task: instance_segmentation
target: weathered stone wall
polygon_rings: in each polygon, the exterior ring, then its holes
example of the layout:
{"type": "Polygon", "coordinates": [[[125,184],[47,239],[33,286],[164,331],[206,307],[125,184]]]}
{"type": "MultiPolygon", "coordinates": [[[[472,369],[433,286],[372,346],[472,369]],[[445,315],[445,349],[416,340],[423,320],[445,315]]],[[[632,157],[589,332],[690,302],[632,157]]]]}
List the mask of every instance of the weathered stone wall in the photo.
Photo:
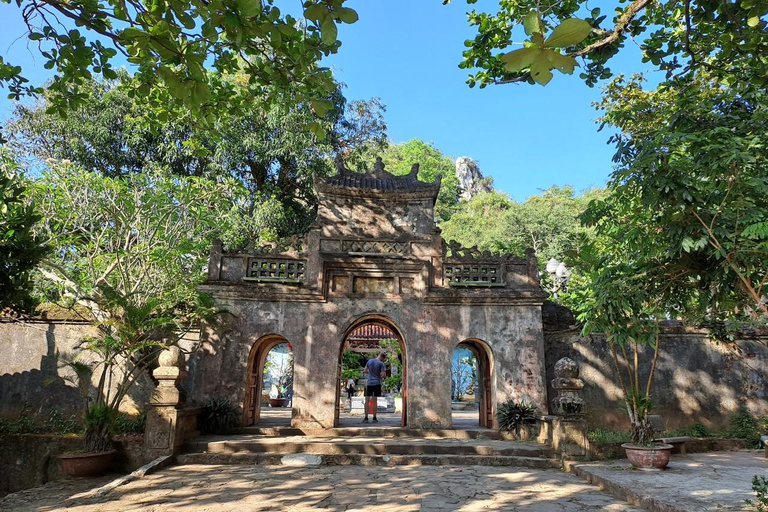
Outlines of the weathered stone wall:
{"type": "Polygon", "coordinates": [[[461,305],[425,306],[417,301],[376,299],[338,299],[330,303],[260,302],[233,300],[225,305],[232,314],[230,324],[210,333],[200,350],[189,361],[189,398],[200,403],[211,397],[225,397],[241,405],[244,400],[248,362],[253,344],[266,335],[281,335],[291,343],[294,357],[293,425],[332,428],[338,388],[338,364],[346,329],[359,319],[374,313],[391,321],[404,337],[407,374],[407,424],[413,427],[451,427],[450,368],[453,348],[465,339],[480,339],[489,346],[494,361],[495,399],[497,403],[511,397],[536,403],[543,407],[547,403],[543,378],[543,342],[537,308],[532,306],[493,306],[461,305]]]}
{"type": "MultiPolygon", "coordinates": [[[[669,326],[661,338],[661,349],[652,388],[652,399],[655,406],[654,413],[660,415],[667,428],[687,427],[698,421],[713,429],[727,428],[731,416],[743,404],[755,415],[768,415],[768,345],[765,340],[741,340],[732,344],[717,343],[708,338],[706,333],[685,329],[680,326],[669,326]]],[[[591,427],[600,426],[619,428],[629,427],[626,415],[621,409],[621,388],[615,383],[613,365],[609,349],[602,336],[581,337],[579,328],[564,330],[545,330],[545,348],[548,384],[554,376],[553,368],[556,361],[566,356],[578,362],[585,385],[583,392],[586,405],[587,419],[591,427]]],[[[650,365],[651,350],[644,358],[646,371],[650,365]]]]}
{"type": "MultiPolygon", "coordinates": [[[[546,382],[542,382],[537,343],[517,341],[542,339],[535,320],[538,308],[522,306],[485,308],[479,305],[448,305],[426,309],[411,301],[381,299],[373,303],[351,299],[329,303],[260,303],[249,301],[233,301],[227,306],[235,313],[223,327],[210,335],[188,361],[190,378],[183,385],[191,402],[203,403],[210,397],[227,397],[242,406],[249,354],[253,343],[266,334],[280,334],[293,343],[297,376],[295,391],[296,414],[322,425],[333,419],[338,360],[345,329],[358,317],[374,312],[386,316],[401,329],[405,339],[409,389],[409,425],[428,425],[437,418],[450,418],[450,357],[454,345],[467,338],[482,339],[493,348],[495,403],[510,397],[546,405],[541,390],[552,380],[554,362],[566,356],[578,361],[586,384],[583,393],[587,406],[587,417],[591,425],[626,426],[626,418],[620,408],[620,391],[614,382],[612,365],[607,347],[599,337],[581,338],[576,327],[569,328],[567,315],[555,319],[550,313],[544,315],[543,351],[546,364],[546,382]],[[309,387],[321,390],[321,400],[301,400],[309,394],[309,387]],[[333,322],[319,325],[314,320],[323,316],[331,310],[333,322]],[[432,392],[446,399],[436,403],[422,399],[432,392]],[[418,350],[424,357],[414,358],[418,350]]],[[[728,427],[729,417],[744,403],[757,415],[768,414],[768,347],[763,340],[743,340],[732,346],[710,341],[705,334],[676,327],[665,333],[653,393],[657,410],[669,428],[701,422],[714,428],[728,427]]],[[[55,322],[0,323],[0,417],[16,417],[22,411],[45,414],[53,409],[66,414],[82,412],[82,398],[72,384],[60,379],[65,371],[57,366],[56,353],[71,353],[77,341],[92,332],[86,324],[55,322]]],[[[148,381],[136,387],[125,409],[143,409],[152,387],[148,381]]],[[[555,392],[548,389],[549,401],[555,392]]]]}
{"type": "MultiPolygon", "coordinates": [[[[56,456],[82,449],[84,441],[78,436],[42,435],[28,435],[0,435],[0,496],[21,490],[41,485],[47,482],[67,478],[56,456]]],[[[148,462],[144,456],[142,437],[125,436],[114,443],[117,451],[111,468],[116,471],[129,472],[148,462]]]]}
{"type": "Polygon", "coordinates": [[[61,377],[66,375],[66,371],[60,367],[59,358],[73,353],[78,341],[94,333],[87,324],[67,322],[41,322],[34,321],[25,323],[13,322],[0,322],[0,406],[0,417],[14,417],[25,411],[35,414],[47,414],[53,409],[67,416],[83,413],[84,403],[82,396],[72,384],[64,381],[61,377]]]}
{"type": "MultiPolygon", "coordinates": [[[[78,344],[84,339],[95,334],[95,330],[86,323],[67,321],[32,321],[24,322],[2,321],[0,325],[0,417],[16,418],[21,413],[46,416],[54,410],[65,416],[84,414],[85,400],[72,381],[73,373],[62,363],[78,351],[78,344]]],[[[144,410],[153,386],[150,378],[141,378],[121,403],[121,410],[129,414],[136,414],[144,410]]],[[[199,334],[193,333],[183,343],[188,349],[193,347],[199,334]]],[[[93,385],[97,385],[98,373],[93,376],[93,385]]]]}

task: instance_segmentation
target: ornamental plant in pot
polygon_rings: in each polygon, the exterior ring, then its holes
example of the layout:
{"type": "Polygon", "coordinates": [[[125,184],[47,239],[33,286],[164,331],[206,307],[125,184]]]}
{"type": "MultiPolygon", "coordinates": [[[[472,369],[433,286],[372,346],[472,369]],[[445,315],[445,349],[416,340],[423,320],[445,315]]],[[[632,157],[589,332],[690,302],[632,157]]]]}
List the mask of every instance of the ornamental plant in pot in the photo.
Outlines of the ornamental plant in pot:
{"type": "Polygon", "coordinates": [[[269,394],[269,403],[270,407],[284,407],[287,403],[290,397],[290,392],[293,382],[293,353],[287,343],[282,343],[271,350],[268,356],[263,372],[265,376],[271,376],[274,380],[272,387],[269,394]]]}
{"type": "MultiPolygon", "coordinates": [[[[61,359],[63,366],[71,370],[70,375],[64,378],[76,383],[86,401],[84,450],[80,453],[60,455],[63,470],[70,476],[89,476],[102,473],[108,469],[115,451],[112,446],[112,438],[120,403],[139,378],[150,370],[162,350],[174,345],[185,335],[191,324],[187,324],[186,329],[181,326],[174,315],[163,315],[157,310],[155,301],[148,301],[143,308],[135,308],[120,295],[112,295],[110,300],[102,304],[110,306],[111,313],[106,321],[95,322],[99,335],[82,340],[74,357],[70,360],[61,359]],[[118,313],[118,303],[121,307],[118,313]]],[[[190,313],[190,317],[206,312],[201,308],[194,313],[190,313]]]]}
{"type": "Polygon", "coordinates": [[[146,377],[163,349],[173,346],[202,320],[211,321],[220,311],[213,308],[212,299],[195,289],[205,276],[200,270],[206,262],[211,240],[219,236],[232,210],[232,195],[223,183],[174,175],[160,169],[112,177],[86,170],[67,161],[49,161],[43,176],[35,182],[33,198],[41,213],[42,221],[35,226],[36,234],[54,250],[40,263],[41,291],[47,301],[65,308],[91,325],[95,334],[83,341],[65,362],[70,380],[75,381],[86,400],[85,453],[108,454],[112,449],[112,431],[119,405],[138,379],[146,377]]]}
{"type": "Polygon", "coordinates": [[[659,354],[660,340],[660,320],[665,318],[659,297],[653,285],[646,282],[648,276],[630,264],[619,263],[611,265],[600,264],[592,267],[592,281],[589,287],[574,292],[572,297],[578,297],[578,318],[583,324],[582,336],[598,333],[603,335],[613,363],[615,380],[621,391],[631,430],[631,441],[622,445],[630,462],[640,470],[661,470],[669,463],[672,446],[654,441],[655,432],[649,417],[652,408],[651,391],[659,354]],[[650,358],[649,364],[642,364],[646,358],[650,358]]]}

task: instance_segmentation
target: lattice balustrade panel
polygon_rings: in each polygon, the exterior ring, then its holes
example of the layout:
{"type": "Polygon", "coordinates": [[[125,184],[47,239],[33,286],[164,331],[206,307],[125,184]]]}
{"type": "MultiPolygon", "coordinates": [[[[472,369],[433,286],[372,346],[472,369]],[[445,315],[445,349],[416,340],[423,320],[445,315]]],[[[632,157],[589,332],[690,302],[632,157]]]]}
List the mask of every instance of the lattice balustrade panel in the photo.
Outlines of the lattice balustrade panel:
{"type": "Polygon", "coordinates": [[[445,270],[445,277],[450,286],[503,286],[500,265],[488,265],[468,264],[466,265],[446,265],[445,270]]]}
{"type": "Polygon", "coordinates": [[[277,258],[250,258],[248,266],[246,280],[253,281],[262,281],[296,283],[303,281],[305,276],[306,260],[300,260],[277,258]]]}
{"type": "Polygon", "coordinates": [[[342,240],[342,250],[346,252],[372,253],[385,254],[407,254],[409,247],[408,242],[386,241],[347,240],[342,240]]]}

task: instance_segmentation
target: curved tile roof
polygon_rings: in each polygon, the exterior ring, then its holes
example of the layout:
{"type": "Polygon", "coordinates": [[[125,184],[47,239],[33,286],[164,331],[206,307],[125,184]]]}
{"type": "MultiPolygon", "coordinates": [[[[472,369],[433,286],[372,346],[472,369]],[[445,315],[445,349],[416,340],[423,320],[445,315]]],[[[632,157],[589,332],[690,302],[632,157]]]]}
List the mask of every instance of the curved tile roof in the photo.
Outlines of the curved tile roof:
{"type": "Polygon", "coordinates": [[[319,178],[315,180],[316,189],[323,192],[340,192],[344,189],[349,190],[383,192],[400,192],[425,191],[437,193],[440,187],[441,179],[440,175],[434,183],[425,183],[417,179],[419,164],[413,164],[410,174],[403,176],[395,176],[384,169],[382,158],[378,156],[373,171],[366,173],[351,172],[340,166],[337,175],[326,178],[319,178]]]}

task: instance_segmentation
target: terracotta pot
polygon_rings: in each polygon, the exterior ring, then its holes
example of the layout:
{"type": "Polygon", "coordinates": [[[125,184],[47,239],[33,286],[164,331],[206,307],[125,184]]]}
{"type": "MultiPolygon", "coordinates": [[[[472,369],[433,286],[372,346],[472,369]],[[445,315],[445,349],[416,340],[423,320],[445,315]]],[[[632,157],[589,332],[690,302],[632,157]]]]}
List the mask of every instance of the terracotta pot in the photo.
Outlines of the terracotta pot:
{"type": "Polygon", "coordinates": [[[98,475],[107,472],[110,466],[114,454],[117,450],[111,450],[106,452],[64,455],[58,455],[63,470],[69,477],[82,477],[98,475]]]}
{"type": "Polygon", "coordinates": [[[629,460],[636,468],[646,471],[658,471],[665,468],[668,464],[670,460],[670,456],[673,446],[668,444],[656,444],[649,446],[640,446],[626,443],[621,445],[625,450],[629,460]]]}
{"type": "Polygon", "coordinates": [[[452,402],[452,410],[463,410],[466,408],[467,404],[463,402],[452,402]]]}
{"type": "Polygon", "coordinates": [[[288,399],[284,398],[271,398],[270,397],[269,402],[270,407],[284,407],[288,399]]]}

